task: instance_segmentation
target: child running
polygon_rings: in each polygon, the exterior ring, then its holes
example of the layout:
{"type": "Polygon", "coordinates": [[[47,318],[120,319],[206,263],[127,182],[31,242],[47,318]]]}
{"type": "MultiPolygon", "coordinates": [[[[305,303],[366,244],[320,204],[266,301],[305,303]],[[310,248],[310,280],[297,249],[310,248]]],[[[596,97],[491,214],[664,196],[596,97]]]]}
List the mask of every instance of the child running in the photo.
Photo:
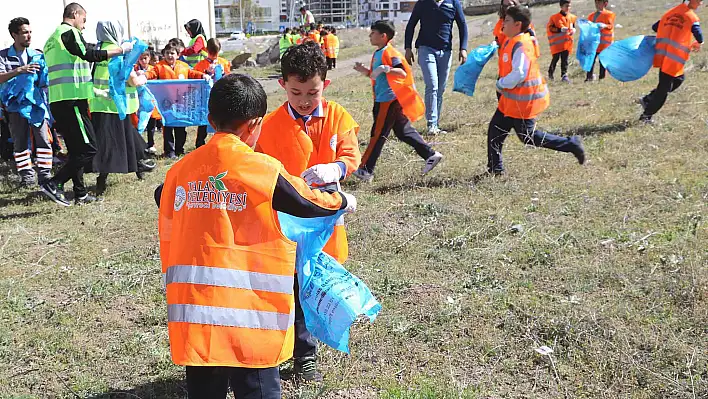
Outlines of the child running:
{"type": "MultiPolygon", "coordinates": [[[[303,44],[292,47],[286,51],[281,62],[282,78],[279,82],[286,92],[287,102],[265,117],[262,132],[255,150],[271,156],[282,162],[289,174],[303,177],[311,187],[336,186],[356,169],[361,160],[357,138],[359,126],[342,106],[334,102],[325,100],[322,96],[323,92],[330,83],[327,79],[327,64],[319,45],[312,41],[308,41],[303,44]]],[[[296,375],[307,381],[319,381],[323,377],[316,371],[316,343],[305,327],[304,317],[297,294],[299,289],[296,283],[295,344],[294,362],[296,375]]],[[[348,245],[344,223],[341,218],[335,227],[333,234],[323,250],[342,263],[348,258],[348,245]]]]}
{"type": "Polygon", "coordinates": [[[498,108],[489,124],[488,133],[488,173],[500,176],[504,171],[502,159],[502,146],[508,134],[513,128],[523,144],[552,149],[563,152],[571,152],[582,165],[585,160],[584,150],[579,137],[565,138],[546,133],[536,128],[536,117],[547,108],[550,102],[549,92],[540,72],[534,38],[525,33],[531,22],[531,15],[529,9],[520,5],[507,8],[503,30],[509,38],[499,50],[499,79],[496,86],[501,95],[499,99],[498,108]]]}
{"type": "Polygon", "coordinates": [[[353,175],[366,182],[372,182],[374,175],[374,169],[391,129],[400,140],[414,148],[418,155],[426,161],[421,173],[424,175],[431,171],[442,160],[443,155],[432,148],[411,124],[424,116],[424,103],[415,88],[411,69],[406,60],[390,43],[395,35],[395,25],[390,21],[380,20],[371,25],[370,43],[377,48],[372,58],[370,69],[357,62],[354,69],[371,79],[375,100],[373,111],[374,122],[371,132],[371,139],[358,169],[353,175]]]}
{"type": "MultiPolygon", "coordinates": [[[[198,62],[194,68],[197,71],[209,75],[212,79],[216,79],[217,75],[216,71],[217,67],[221,67],[221,77],[231,73],[231,63],[218,55],[221,50],[221,45],[219,39],[212,38],[207,41],[207,47],[208,57],[198,62]]],[[[198,148],[206,143],[207,131],[207,126],[198,126],[197,135],[195,143],[195,147],[198,148]]]]}

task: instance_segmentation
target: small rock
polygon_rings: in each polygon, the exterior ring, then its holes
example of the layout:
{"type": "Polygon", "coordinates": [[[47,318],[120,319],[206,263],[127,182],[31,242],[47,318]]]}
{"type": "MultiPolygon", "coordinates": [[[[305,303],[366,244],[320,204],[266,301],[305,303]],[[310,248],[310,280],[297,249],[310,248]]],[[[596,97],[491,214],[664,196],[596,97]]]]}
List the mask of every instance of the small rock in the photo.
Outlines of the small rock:
{"type": "Polygon", "coordinates": [[[535,349],[536,352],[544,356],[552,354],[554,352],[553,349],[547,346],[542,346],[540,347],[535,349]]]}
{"type": "Polygon", "coordinates": [[[447,296],[446,300],[448,304],[454,304],[455,302],[455,301],[451,296],[447,296]]]}
{"type": "Polygon", "coordinates": [[[519,224],[514,224],[516,225],[512,225],[510,229],[514,234],[522,233],[524,232],[524,228],[523,225],[519,224]]]}

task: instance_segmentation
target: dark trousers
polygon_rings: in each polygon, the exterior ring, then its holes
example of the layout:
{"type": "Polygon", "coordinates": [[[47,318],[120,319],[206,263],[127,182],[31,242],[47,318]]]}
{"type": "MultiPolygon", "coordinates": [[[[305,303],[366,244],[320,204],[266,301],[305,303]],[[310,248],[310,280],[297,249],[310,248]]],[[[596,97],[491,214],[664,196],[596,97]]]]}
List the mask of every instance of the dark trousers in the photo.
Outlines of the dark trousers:
{"type": "Polygon", "coordinates": [[[421,158],[427,159],[436,153],[428,143],[424,140],[420,134],[411,124],[409,119],[403,114],[403,110],[397,99],[391,102],[375,102],[373,110],[374,122],[371,133],[371,138],[367,148],[362,158],[361,165],[368,172],[373,173],[377,161],[381,153],[383,147],[392,129],[397,138],[403,142],[411,146],[421,158]]]}
{"type": "Polygon", "coordinates": [[[164,126],[163,131],[163,140],[164,152],[167,156],[174,154],[179,156],[184,154],[184,146],[186,142],[187,134],[185,127],[172,127],[164,126]]]}
{"type": "Polygon", "coordinates": [[[657,113],[663,106],[669,93],[674,91],[680,87],[684,80],[685,76],[683,75],[676,77],[672,76],[660,71],[659,76],[659,82],[657,87],[644,97],[644,101],[647,106],[644,111],[644,115],[651,116],[657,113]]]}
{"type": "Polygon", "coordinates": [[[281,390],[279,370],[278,366],[264,369],[228,367],[193,366],[186,366],[186,373],[188,399],[225,399],[230,385],[236,399],[281,399],[281,390]]]}
{"type": "Polygon", "coordinates": [[[328,56],[327,61],[327,65],[329,70],[337,68],[336,67],[336,58],[329,58],[328,56]]]}
{"type": "Polygon", "coordinates": [[[162,124],[160,119],[150,118],[148,122],[146,130],[147,132],[147,148],[154,147],[155,142],[154,141],[154,137],[156,129],[162,129],[162,124]]]}
{"type": "Polygon", "coordinates": [[[536,147],[541,147],[563,152],[574,152],[578,147],[571,139],[550,134],[536,128],[536,119],[518,119],[505,116],[498,108],[488,126],[488,162],[487,167],[489,172],[496,173],[503,172],[502,147],[507,136],[513,128],[517,136],[525,145],[532,145],[536,147]]]}
{"type": "Polygon", "coordinates": [[[195,143],[195,147],[198,148],[201,146],[206,144],[206,139],[208,134],[207,131],[207,126],[199,126],[197,131],[197,135],[195,143]]]}
{"type": "Polygon", "coordinates": [[[559,53],[553,54],[551,63],[549,67],[548,74],[552,78],[556,69],[557,64],[560,59],[561,63],[561,76],[567,76],[568,64],[569,52],[570,51],[566,50],[559,53]]]}
{"type": "Polygon", "coordinates": [[[599,79],[604,79],[606,76],[606,70],[604,66],[600,63],[598,62],[599,54],[600,53],[597,53],[591,69],[587,74],[587,79],[591,79],[593,76],[595,67],[595,63],[599,63],[599,79]]]}
{"type": "Polygon", "coordinates": [[[294,352],[293,356],[295,359],[304,358],[314,358],[316,355],[316,343],[315,339],[309,331],[307,330],[303,312],[300,301],[299,291],[299,285],[297,276],[295,276],[294,290],[295,302],[295,316],[294,325],[295,335],[294,352]]]}
{"type": "Polygon", "coordinates": [[[88,114],[88,100],[69,100],[50,103],[51,112],[55,119],[54,127],[62,134],[68,151],[68,161],[59,169],[51,180],[59,186],[71,179],[73,183],[73,190],[76,197],[83,197],[87,192],[84,183],[84,167],[90,165],[96,152],[96,141],[93,127],[88,114]]]}

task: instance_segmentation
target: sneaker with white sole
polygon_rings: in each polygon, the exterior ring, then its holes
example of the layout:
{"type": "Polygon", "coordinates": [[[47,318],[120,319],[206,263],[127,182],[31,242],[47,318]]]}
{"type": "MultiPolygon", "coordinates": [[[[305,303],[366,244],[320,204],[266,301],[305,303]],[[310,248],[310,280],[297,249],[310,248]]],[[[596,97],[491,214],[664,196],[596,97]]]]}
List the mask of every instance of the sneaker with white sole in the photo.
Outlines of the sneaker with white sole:
{"type": "Polygon", "coordinates": [[[153,146],[146,149],[145,152],[151,155],[156,155],[157,153],[157,149],[153,146]]]}
{"type": "Polygon", "coordinates": [[[40,185],[40,189],[43,194],[56,203],[62,206],[68,207],[72,205],[64,196],[63,191],[58,188],[52,181],[47,181],[40,185]]]}
{"type": "Polygon", "coordinates": [[[364,182],[369,183],[373,180],[374,176],[374,174],[369,172],[362,168],[359,168],[354,172],[351,174],[364,182]]]}
{"type": "Polygon", "coordinates": [[[436,151],[433,155],[426,159],[426,163],[423,168],[422,170],[422,174],[425,175],[437,166],[439,162],[443,159],[443,155],[440,153],[436,151]]]}
{"type": "Polygon", "coordinates": [[[441,129],[437,126],[430,126],[428,129],[428,135],[432,135],[434,136],[436,135],[447,134],[447,132],[441,129]]]}

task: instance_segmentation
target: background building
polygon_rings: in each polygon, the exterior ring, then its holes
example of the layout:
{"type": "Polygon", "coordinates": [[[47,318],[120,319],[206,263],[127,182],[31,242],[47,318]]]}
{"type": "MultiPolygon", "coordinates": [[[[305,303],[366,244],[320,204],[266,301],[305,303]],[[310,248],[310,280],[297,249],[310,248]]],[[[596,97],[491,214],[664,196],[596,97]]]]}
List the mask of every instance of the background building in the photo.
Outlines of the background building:
{"type": "Polygon", "coordinates": [[[278,31],[280,24],[279,18],[280,14],[280,0],[214,0],[214,5],[216,32],[219,35],[227,35],[237,30],[241,30],[240,6],[244,5],[243,31],[245,32],[250,25],[254,29],[265,31],[278,31]]]}
{"type": "Polygon", "coordinates": [[[359,21],[360,25],[367,26],[377,20],[390,20],[397,24],[404,24],[408,22],[412,11],[416,1],[381,0],[359,0],[359,21]]]}

